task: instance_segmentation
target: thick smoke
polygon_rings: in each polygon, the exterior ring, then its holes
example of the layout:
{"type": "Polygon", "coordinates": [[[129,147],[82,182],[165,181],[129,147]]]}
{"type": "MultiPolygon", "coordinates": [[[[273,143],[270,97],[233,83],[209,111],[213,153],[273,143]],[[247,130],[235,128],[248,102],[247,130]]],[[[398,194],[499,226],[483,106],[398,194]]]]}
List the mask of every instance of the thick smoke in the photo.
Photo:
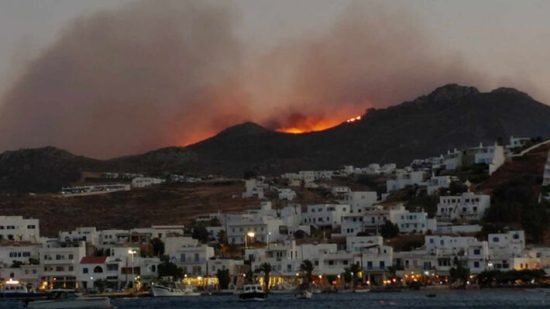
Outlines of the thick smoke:
{"type": "Polygon", "coordinates": [[[261,82],[254,84],[251,88],[255,98],[263,97],[263,102],[273,110],[269,115],[284,113],[291,115],[296,111],[306,114],[321,112],[328,115],[337,115],[340,119],[364,112],[367,108],[393,105],[426,93],[445,83],[461,83],[479,85],[485,84],[481,76],[468,67],[458,54],[431,42],[417,18],[405,11],[389,9],[380,2],[359,2],[350,6],[347,10],[328,31],[298,38],[292,41],[283,43],[264,57],[254,72],[255,76],[252,80],[261,82]],[[282,108],[280,102],[285,102],[282,108]]]}
{"type": "Polygon", "coordinates": [[[234,36],[233,29],[237,16],[233,8],[221,2],[189,1],[144,1],[131,4],[114,11],[107,11],[79,18],[65,28],[54,44],[32,63],[29,69],[6,95],[3,108],[0,112],[0,149],[53,145],[91,156],[104,157],[139,152],[166,145],[179,145],[208,136],[223,127],[249,118],[248,108],[238,80],[242,44],[234,36]]]}
{"type": "Polygon", "coordinates": [[[144,1],[127,5],[118,9],[81,17],[65,28],[54,44],[35,60],[4,97],[0,117],[0,149],[54,145],[81,154],[104,157],[140,152],[163,146],[186,144],[208,136],[225,127],[246,120],[256,121],[275,129],[295,126],[297,119],[312,126],[311,122],[295,115],[312,115],[314,122],[333,123],[361,113],[368,107],[382,107],[415,97],[447,82],[454,82],[478,85],[483,81],[457,55],[432,43],[416,19],[407,13],[388,9],[377,2],[353,4],[328,31],[300,36],[280,44],[266,54],[243,63],[243,54],[250,48],[238,40],[235,30],[238,13],[232,4],[220,1],[144,1]]]}

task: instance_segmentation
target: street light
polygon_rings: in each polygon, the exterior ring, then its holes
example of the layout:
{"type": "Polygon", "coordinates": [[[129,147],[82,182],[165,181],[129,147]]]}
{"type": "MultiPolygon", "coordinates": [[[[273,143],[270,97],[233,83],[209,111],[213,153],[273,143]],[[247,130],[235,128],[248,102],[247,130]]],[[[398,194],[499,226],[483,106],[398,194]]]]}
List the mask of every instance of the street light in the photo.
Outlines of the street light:
{"type": "Polygon", "coordinates": [[[129,249],[127,253],[131,255],[131,266],[132,284],[132,288],[134,288],[135,281],[134,276],[134,256],[137,252],[137,251],[133,249],[129,249]]]}
{"type": "Polygon", "coordinates": [[[245,235],[245,249],[247,249],[247,237],[253,238],[255,237],[255,233],[251,231],[249,232],[245,235]]]}
{"type": "Polygon", "coordinates": [[[266,246],[268,250],[269,248],[269,237],[271,234],[271,232],[268,232],[266,236],[266,246]]]}

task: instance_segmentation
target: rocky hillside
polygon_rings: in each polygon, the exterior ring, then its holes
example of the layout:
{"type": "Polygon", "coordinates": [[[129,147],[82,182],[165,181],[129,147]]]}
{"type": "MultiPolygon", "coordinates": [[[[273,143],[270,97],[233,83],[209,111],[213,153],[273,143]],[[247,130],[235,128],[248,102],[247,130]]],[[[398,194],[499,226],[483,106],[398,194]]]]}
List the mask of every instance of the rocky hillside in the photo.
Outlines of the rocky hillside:
{"type": "Polygon", "coordinates": [[[75,156],[52,148],[11,152],[0,155],[0,190],[48,191],[77,178],[80,170],[143,172],[159,174],[173,172],[179,173],[218,174],[241,177],[245,171],[255,171],[262,174],[273,174],[304,169],[336,168],[344,164],[363,165],[373,162],[407,164],[413,159],[436,155],[456,147],[460,148],[475,145],[480,142],[493,143],[498,139],[506,140],[509,136],[550,137],[550,107],[535,100],[526,94],[510,88],[501,88],[488,92],[480,92],[475,88],[451,84],[438,88],[429,94],[395,106],[380,110],[370,109],[359,122],[345,123],[325,131],[302,134],[288,134],[270,131],[256,124],[246,123],[229,128],[211,138],[190,146],[165,148],[138,155],[128,156],[106,161],[98,161],[75,156]]]}

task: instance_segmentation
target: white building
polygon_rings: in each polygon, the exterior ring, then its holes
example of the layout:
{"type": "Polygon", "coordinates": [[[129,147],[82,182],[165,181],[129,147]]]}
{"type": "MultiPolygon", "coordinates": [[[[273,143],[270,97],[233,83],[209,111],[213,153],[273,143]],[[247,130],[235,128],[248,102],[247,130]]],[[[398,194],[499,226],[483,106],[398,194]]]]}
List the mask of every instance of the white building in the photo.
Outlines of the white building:
{"type": "Polygon", "coordinates": [[[10,266],[15,263],[27,264],[31,264],[31,260],[38,261],[40,258],[40,251],[41,245],[37,243],[30,243],[18,242],[16,243],[12,243],[4,244],[0,246],[0,268],[6,268],[10,266]]]}
{"type": "Polygon", "coordinates": [[[446,170],[455,170],[463,166],[463,155],[462,151],[460,151],[456,149],[452,150],[454,151],[449,151],[445,156],[444,154],[443,165],[444,165],[446,170]]]}
{"type": "Polygon", "coordinates": [[[348,215],[350,212],[350,206],[343,204],[318,204],[314,205],[308,205],[305,213],[302,214],[302,224],[306,224],[319,227],[329,227],[334,228],[341,225],[342,221],[342,217],[348,215]]]}
{"type": "Polygon", "coordinates": [[[448,272],[454,265],[453,263],[455,258],[463,263],[474,273],[478,273],[487,269],[488,265],[489,251],[488,245],[486,241],[480,241],[473,237],[438,236],[432,235],[430,236],[425,236],[425,246],[429,254],[434,255],[436,259],[435,269],[439,271],[448,272]]]}
{"type": "Polygon", "coordinates": [[[40,252],[40,264],[42,268],[42,280],[47,281],[51,288],[75,288],[77,285],[77,275],[79,262],[86,254],[85,242],[60,242],[56,240],[49,240],[44,242],[40,252]]]}
{"type": "Polygon", "coordinates": [[[84,256],[79,262],[77,274],[77,280],[80,284],[80,287],[84,289],[92,289],[97,288],[96,281],[100,280],[109,284],[115,287],[119,287],[119,274],[121,267],[121,261],[105,256],[98,257],[92,256],[84,256]]]}
{"type": "Polygon", "coordinates": [[[449,188],[449,187],[451,183],[451,177],[449,176],[433,176],[428,180],[426,182],[427,190],[427,194],[430,195],[439,192],[440,189],[445,188],[449,188]]]}
{"type": "Polygon", "coordinates": [[[367,231],[378,231],[388,220],[398,226],[400,233],[425,233],[429,230],[434,232],[436,228],[436,219],[429,219],[426,212],[410,212],[401,204],[397,204],[385,207],[379,205],[368,209],[364,212],[362,216],[358,215],[352,215],[343,217],[342,222],[342,233],[348,236],[355,236],[358,232],[367,231]]]}
{"type": "Polygon", "coordinates": [[[165,180],[163,179],[151,177],[135,177],[137,178],[133,178],[131,182],[131,186],[134,188],[143,188],[147,187],[164,183],[165,180]]]}
{"type": "Polygon", "coordinates": [[[282,188],[284,189],[279,189],[279,191],[278,196],[279,200],[283,200],[292,201],[297,196],[295,191],[289,188],[282,188]]]}
{"type": "Polygon", "coordinates": [[[237,215],[231,214],[226,216],[227,236],[228,242],[231,244],[245,244],[250,241],[259,241],[264,243],[270,241],[272,242],[280,239],[279,227],[283,225],[283,221],[275,216],[270,216],[259,214],[247,213],[249,214],[243,214],[237,215]]]}
{"type": "Polygon", "coordinates": [[[264,197],[264,189],[267,189],[267,185],[261,180],[254,178],[249,179],[245,180],[245,192],[242,193],[242,197],[245,198],[249,198],[256,197],[259,199],[263,199],[264,197]]]}
{"type": "Polygon", "coordinates": [[[38,219],[26,219],[21,216],[0,216],[0,241],[4,240],[15,241],[39,242],[40,238],[39,221],[38,219]]]}
{"type": "Polygon", "coordinates": [[[122,191],[131,191],[131,185],[129,184],[117,183],[119,184],[100,184],[80,186],[63,187],[60,193],[65,197],[80,196],[94,195],[101,194],[105,194],[122,191]]]}
{"type": "Polygon", "coordinates": [[[244,272],[244,261],[241,259],[232,259],[216,258],[212,258],[207,261],[208,267],[208,275],[216,275],[218,271],[224,270],[228,270],[230,276],[236,276],[244,272]]]}
{"type": "Polygon", "coordinates": [[[505,158],[504,147],[496,144],[492,146],[484,146],[481,144],[477,147],[472,147],[467,150],[468,155],[473,155],[475,164],[487,164],[489,167],[489,175],[490,175],[505,163],[505,158]]]}
{"type": "Polygon", "coordinates": [[[522,137],[516,137],[510,136],[509,143],[506,147],[507,149],[512,150],[515,148],[519,148],[522,147],[526,144],[531,140],[530,138],[522,137]]]}
{"type": "Polygon", "coordinates": [[[83,241],[89,244],[96,246],[99,244],[99,234],[95,227],[80,227],[72,231],[59,231],[59,240],[62,241],[69,242],[73,241],[74,242],[83,241]]]}
{"type": "Polygon", "coordinates": [[[439,204],[437,206],[436,218],[441,221],[445,221],[449,222],[455,220],[460,220],[473,221],[482,219],[486,211],[490,206],[490,195],[478,194],[470,192],[465,192],[458,196],[441,196],[439,204]]]}
{"type": "Polygon", "coordinates": [[[422,185],[424,181],[424,171],[412,171],[410,172],[403,172],[397,173],[395,179],[390,179],[386,181],[386,188],[387,192],[391,192],[395,191],[400,190],[408,186],[422,185]]]}
{"type": "Polygon", "coordinates": [[[339,203],[346,204],[350,206],[350,214],[358,214],[363,213],[365,209],[370,207],[376,203],[378,198],[377,192],[373,191],[350,191],[342,195],[343,199],[339,203]]]}

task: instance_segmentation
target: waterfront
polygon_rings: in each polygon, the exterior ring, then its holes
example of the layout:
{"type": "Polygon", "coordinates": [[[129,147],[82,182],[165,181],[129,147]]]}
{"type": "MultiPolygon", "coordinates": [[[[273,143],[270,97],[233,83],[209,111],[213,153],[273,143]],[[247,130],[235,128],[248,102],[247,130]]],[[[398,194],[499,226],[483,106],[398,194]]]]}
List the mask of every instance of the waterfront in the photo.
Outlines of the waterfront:
{"type": "MultiPolygon", "coordinates": [[[[271,294],[264,303],[242,302],[232,295],[171,298],[129,298],[113,299],[112,304],[117,308],[250,308],[300,308],[304,309],[312,308],[417,308],[547,308],[550,304],[550,294],[533,290],[529,291],[514,289],[499,290],[453,291],[409,291],[398,293],[369,293],[355,294],[351,293],[335,294],[317,294],[310,300],[296,300],[292,294],[271,294]],[[429,293],[436,297],[428,297],[429,293]]],[[[24,308],[24,303],[13,301],[0,302],[0,308],[24,308]]]]}

